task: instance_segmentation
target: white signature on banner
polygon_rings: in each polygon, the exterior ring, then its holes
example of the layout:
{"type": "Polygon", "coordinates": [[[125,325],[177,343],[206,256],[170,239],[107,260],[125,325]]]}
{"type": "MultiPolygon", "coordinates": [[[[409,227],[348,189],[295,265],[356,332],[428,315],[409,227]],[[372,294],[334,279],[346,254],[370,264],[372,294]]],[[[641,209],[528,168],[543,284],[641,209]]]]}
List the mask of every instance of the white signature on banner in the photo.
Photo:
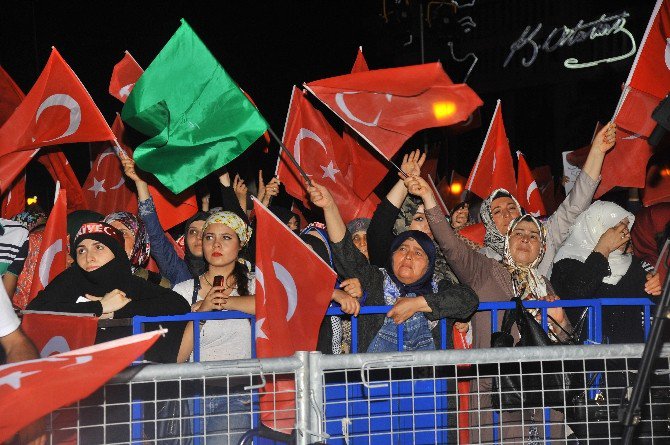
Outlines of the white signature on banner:
{"type": "Polygon", "coordinates": [[[518,40],[512,43],[509,53],[503,64],[503,68],[508,65],[519,51],[524,50],[526,54],[520,59],[523,67],[530,67],[536,60],[540,52],[550,53],[560,48],[569,47],[584,42],[619,34],[623,34],[630,40],[631,48],[627,53],[591,61],[579,61],[574,58],[569,58],[564,61],[564,67],[571,69],[588,68],[603,63],[612,63],[633,56],[637,50],[633,35],[626,28],[626,19],[630,14],[624,11],[618,14],[610,15],[604,14],[596,20],[586,23],[582,19],[572,28],[566,26],[554,28],[543,38],[540,32],[543,27],[542,23],[537,24],[534,28],[530,25],[525,28],[518,40]]]}

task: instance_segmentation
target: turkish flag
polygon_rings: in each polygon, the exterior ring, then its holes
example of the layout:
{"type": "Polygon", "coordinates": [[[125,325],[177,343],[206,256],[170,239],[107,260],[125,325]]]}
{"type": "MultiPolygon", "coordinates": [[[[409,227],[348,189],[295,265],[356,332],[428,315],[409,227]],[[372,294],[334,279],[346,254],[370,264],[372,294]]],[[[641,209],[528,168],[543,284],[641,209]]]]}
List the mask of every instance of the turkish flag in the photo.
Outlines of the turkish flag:
{"type": "MultiPolygon", "coordinates": [[[[633,133],[641,135],[647,139],[656,126],[656,121],[651,118],[652,113],[659,103],[661,99],[631,87],[625,87],[623,95],[623,101],[616,115],[615,120],[617,126],[633,133]]],[[[670,90],[670,83],[667,88],[670,90]]]]}
{"type": "Polygon", "coordinates": [[[642,194],[642,201],[645,207],[664,202],[670,202],[670,166],[666,165],[652,165],[647,175],[646,184],[642,194]]]}
{"type": "Polygon", "coordinates": [[[66,259],[68,251],[67,235],[67,193],[57,185],[56,199],[54,205],[47,221],[42,240],[37,261],[38,266],[35,270],[31,285],[29,301],[33,300],[40,290],[44,289],[56,276],[66,269],[66,259]]]}
{"type": "Polygon", "coordinates": [[[439,190],[435,184],[430,173],[427,176],[427,181],[437,201],[438,206],[440,207],[444,215],[449,216],[450,212],[445,203],[439,190]]]}
{"type": "Polygon", "coordinates": [[[602,129],[603,125],[599,122],[597,122],[594,131],[591,141],[589,144],[575,150],[569,152],[566,158],[568,162],[572,165],[581,169],[583,166],[590,151],[591,146],[598,132],[602,129]]]}
{"type": "Polygon", "coordinates": [[[540,191],[536,181],[522,153],[517,150],[518,162],[517,185],[517,199],[522,208],[535,217],[543,216],[547,215],[540,191]]]}
{"type": "Polygon", "coordinates": [[[52,411],[80,400],[90,395],[149,348],[165,330],[157,330],[55,355],[51,357],[14,363],[0,366],[0,443],[12,438],[16,432],[52,411]]]}
{"type": "Polygon", "coordinates": [[[636,89],[661,99],[665,97],[670,89],[670,0],[657,0],[639,49],[632,67],[626,84],[636,89]]]}
{"type": "Polygon", "coordinates": [[[88,209],[88,204],[81,186],[69,162],[59,147],[55,149],[39,155],[38,160],[49,172],[55,182],[59,182],[61,187],[67,192],[68,199],[67,202],[67,213],[74,211],[88,209]]]}
{"type": "Polygon", "coordinates": [[[535,180],[540,191],[541,197],[545,207],[546,215],[550,215],[553,214],[557,207],[556,200],[554,194],[555,193],[554,186],[554,178],[551,172],[551,168],[547,165],[545,165],[532,169],[532,175],[535,180]]]}
{"type": "Polygon", "coordinates": [[[98,322],[98,318],[94,316],[88,316],[80,314],[60,313],[45,313],[26,311],[23,316],[21,326],[22,330],[30,339],[40,353],[40,357],[44,358],[50,356],[93,345],[96,337],[98,322]]]}
{"type": "Polygon", "coordinates": [[[65,143],[110,140],[114,137],[108,125],[87,91],[75,74],[54,48],[44,70],[31,90],[12,115],[0,129],[0,155],[22,150],[28,150],[44,146],[65,143]]]}
{"type": "Polygon", "coordinates": [[[512,194],[516,196],[516,185],[514,168],[510,150],[509,142],[507,138],[502,115],[500,100],[498,100],[484,143],[474,166],[470,173],[466,188],[483,199],[487,198],[494,189],[503,188],[512,194]]]}
{"type": "MultiPolygon", "coordinates": [[[[21,173],[31,158],[30,154],[23,153],[20,155],[7,155],[0,157],[0,196],[4,195],[0,204],[0,217],[8,219],[23,211],[25,207],[25,175],[21,173]]],[[[0,126],[6,122],[21,102],[25,96],[24,94],[5,70],[0,65],[0,126]]]]}
{"type": "MultiPolygon", "coordinates": [[[[361,200],[355,193],[351,185],[356,175],[357,167],[352,167],[353,157],[350,150],[339,135],[328,123],[320,112],[313,108],[302,92],[294,87],[289,110],[283,141],[286,147],[293,152],[293,156],[305,172],[330,190],[346,222],[358,217],[370,217],[380,201],[373,193],[365,200],[361,200]]],[[[306,207],[310,207],[302,177],[287,155],[281,150],[277,168],[277,176],[284,185],[287,193],[302,201],[306,207]]]]}
{"type": "Polygon", "coordinates": [[[156,180],[148,184],[150,193],[152,197],[161,226],[166,231],[193,216],[198,210],[198,204],[193,186],[178,195],[175,195],[156,180]]]}
{"type": "Polygon", "coordinates": [[[143,70],[129,52],[126,51],[123,58],[114,66],[109,87],[109,93],[124,103],[132,90],[135,84],[143,72],[143,70]]]}
{"type": "Polygon", "coordinates": [[[594,195],[594,199],[597,199],[612,188],[616,186],[642,188],[645,186],[646,174],[646,166],[653,152],[645,137],[630,132],[622,128],[617,128],[616,141],[614,148],[607,153],[602,168],[601,181],[594,195]]]}
{"type": "Polygon", "coordinates": [[[386,158],[390,159],[413,134],[422,129],[452,125],[466,120],[483,102],[467,84],[453,84],[439,63],[366,71],[316,81],[305,84],[306,88],[367,141],[386,158]]]}
{"type": "MultiPolygon", "coordinates": [[[[256,257],[256,349],[258,358],[290,356],[297,351],[312,351],[316,348],[319,329],[332,295],[337,274],[296,235],[292,232],[275,216],[259,202],[255,200],[257,248],[256,257]]],[[[295,426],[293,379],[279,379],[272,383],[268,383],[260,397],[262,422],[271,428],[287,432],[295,426]],[[289,392],[276,394],[279,389],[289,392]]]]}
{"type": "Polygon", "coordinates": [[[119,148],[115,147],[114,143],[109,141],[98,143],[93,147],[92,153],[97,153],[89,174],[84,184],[84,193],[89,204],[89,209],[105,215],[119,211],[125,211],[136,214],[138,206],[136,194],[126,182],[121,163],[116,151],[121,149],[126,156],[132,157],[132,151],[123,142],[123,124],[118,113],[111,128],[119,142],[119,148]]]}

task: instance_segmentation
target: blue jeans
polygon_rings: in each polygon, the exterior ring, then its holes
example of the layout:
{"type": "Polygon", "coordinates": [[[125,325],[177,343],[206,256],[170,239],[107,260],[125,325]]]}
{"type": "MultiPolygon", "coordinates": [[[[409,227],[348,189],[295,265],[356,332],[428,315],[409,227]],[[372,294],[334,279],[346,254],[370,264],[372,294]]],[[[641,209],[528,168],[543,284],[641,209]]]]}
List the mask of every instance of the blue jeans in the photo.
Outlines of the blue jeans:
{"type": "Polygon", "coordinates": [[[252,427],[251,398],[247,395],[237,395],[233,394],[228,396],[218,396],[207,398],[205,402],[205,443],[219,445],[236,445],[244,433],[252,427]]]}

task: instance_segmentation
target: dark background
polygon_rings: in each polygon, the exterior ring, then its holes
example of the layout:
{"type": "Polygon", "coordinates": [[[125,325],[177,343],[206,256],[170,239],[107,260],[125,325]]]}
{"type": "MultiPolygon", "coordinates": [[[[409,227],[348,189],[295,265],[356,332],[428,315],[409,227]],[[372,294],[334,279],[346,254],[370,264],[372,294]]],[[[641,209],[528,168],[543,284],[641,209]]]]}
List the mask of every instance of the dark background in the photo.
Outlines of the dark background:
{"type": "MultiPolygon", "coordinates": [[[[462,82],[470,65],[453,59],[447,42],[453,42],[454,55],[459,59],[472,52],[479,58],[466,82],[483,98],[480,127],[458,135],[450,128],[423,131],[406,143],[404,150],[426,144],[440,160],[438,175],[449,175],[452,168],[466,177],[479,151],[497,99],[501,98],[505,124],[512,149],[524,151],[531,168],[549,164],[556,179],[562,175],[561,152],[588,144],[596,121],[610,120],[634,58],[574,71],[562,66],[568,56],[584,61],[625,54],[631,45],[622,33],[586,41],[548,53],[541,51],[532,67],[523,68],[521,58],[530,54],[527,46],[503,69],[511,44],[518,39],[526,26],[544,25],[538,35],[544,37],[555,27],[575,27],[580,20],[587,22],[627,11],[627,26],[638,46],[655,1],[649,0],[462,0],[460,9],[446,2],[400,0],[318,1],[254,1],[182,2],[98,1],[80,2],[19,0],[4,2],[0,16],[2,43],[0,63],[25,92],[29,91],[47,61],[53,44],[81,79],[110,124],[122,104],[107,93],[111,71],[127,49],[145,69],[185,18],[228,72],[251,95],[263,115],[278,133],[283,129],[291,86],[349,72],[360,45],[371,69],[414,64],[439,60],[454,82],[462,82]]],[[[267,153],[255,145],[230,167],[250,178],[260,165],[268,178],[274,171],[278,147],[273,143],[267,153]]],[[[38,195],[40,204],[52,202],[53,184],[42,166],[32,163],[28,172],[27,196],[38,195]]],[[[90,168],[87,144],[76,144],[63,147],[82,184],[90,168]]]]}

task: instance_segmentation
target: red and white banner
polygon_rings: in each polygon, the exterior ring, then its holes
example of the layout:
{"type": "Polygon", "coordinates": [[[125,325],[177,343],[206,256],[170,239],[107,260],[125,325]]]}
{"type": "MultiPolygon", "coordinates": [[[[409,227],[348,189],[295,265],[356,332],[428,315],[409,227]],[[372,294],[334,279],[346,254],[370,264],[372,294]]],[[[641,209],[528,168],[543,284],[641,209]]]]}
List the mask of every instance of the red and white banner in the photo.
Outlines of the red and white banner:
{"type": "Polygon", "coordinates": [[[109,93],[124,103],[132,90],[139,77],[143,74],[143,70],[140,66],[128,51],[126,51],[123,58],[114,66],[109,87],[109,93]]]}
{"type": "Polygon", "coordinates": [[[522,208],[535,217],[543,216],[547,215],[540,191],[536,181],[522,153],[517,151],[518,160],[517,185],[517,199],[522,208]]]}
{"type": "Polygon", "coordinates": [[[112,140],[114,135],[89,94],[76,75],[63,59],[54,47],[50,57],[37,81],[28,94],[12,115],[0,129],[0,155],[22,150],[28,150],[40,147],[65,143],[112,140]]]}
{"type": "Polygon", "coordinates": [[[507,138],[503,120],[500,100],[498,100],[489,128],[479,155],[471,171],[465,188],[483,199],[487,198],[494,189],[503,188],[513,195],[516,195],[516,185],[514,168],[509,143],[507,138]]]}
{"type": "Polygon", "coordinates": [[[35,312],[27,311],[23,315],[21,327],[23,331],[30,339],[36,347],[42,358],[93,345],[96,337],[98,318],[94,316],[88,316],[80,314],[35,312]]]}
{"type": "MultiPolygon", "coordinates": [[[[296,235],[258,201],[254,200],[257,222],[256,243],[257,247],[256,258],[256,349],[258,358],[290,356],[297,351],[312,351],[316,348],[319,329],[332,295],[337,274],[296,235]]],[[[261,419],[267,427],[287,432],[295,426],[295,402],[293,393],[275,394],[278,390],[292,389],[293,380],[283,380],[279,386],[269,382],[261,396],[261,419]]]]}
{"type": "Polygon", "coordinates": [[[37,160],[45,167],[52,177],[55,182],[60,183],[60,187],[67,192],[67,212],[69,213],[78,210],[84,210],[88,209],[88,203],[77,177],[60,147],[56,146],[49,149],[44,150],[38,155],[37,160]]]}
{"type": "MultiPolygon", "coordinates": [[[[285,146],[292,151],[293,156],[308,176],[314,178],[329,189],[338,205],[343,218],[346,223],[357,217],[370,217],[380,200],[372,193],[366,200],[361,200],[352,189],[356,172],[366,174],[352,166],[352,156],[351,151],[334,129],[328,123],[322,114],[313,107],[301,91],[294,87],[283,139],[285,146]]],[[[306,208],[310,206],[303,178],[286,153],[281,150],[277,170],[277,176],[289,194],[302,201],[306,208]]]]}
{"type": "Polygon", "coordinates": [[[0,366],[0,443],[10,439],[16,432],[52,411],[82,399],[90,395],[149,348],[165,330],[158,330],[96,345],[45,358],[9,364],[0,366]]]}
{"type": "Polygon", "coordinates": [[[44,289],[55,277],[66,269],[66,261],[68,252],[67,213],[67,194],[57,183],[56,192],[56,199],[52,210],[48,218],[43,235],[34,275],[31,282],[30,295],[28,301],[32,301],[40,290],[44,289]]]}
{"type": "Polygon", "coordinates": [[[465,121],[483,103],[477,94],[466,84],[453,84],[439,62],[421,65],[358,72],[316,81],[305,84],[305,88],[322,102],[358,133],[386,158],[390,159],[413,134],[420,130],[427,128],[448,126],[465,121]]]}

